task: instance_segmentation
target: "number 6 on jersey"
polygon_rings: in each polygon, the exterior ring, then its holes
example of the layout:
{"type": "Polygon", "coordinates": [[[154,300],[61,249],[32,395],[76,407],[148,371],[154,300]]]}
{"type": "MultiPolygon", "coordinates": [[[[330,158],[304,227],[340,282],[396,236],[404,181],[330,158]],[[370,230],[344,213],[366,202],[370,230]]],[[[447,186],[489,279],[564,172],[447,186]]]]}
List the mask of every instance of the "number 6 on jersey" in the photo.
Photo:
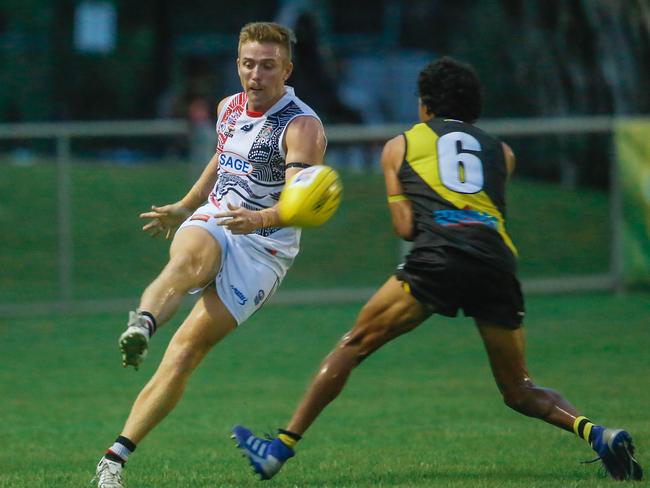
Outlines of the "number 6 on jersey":
{"type": "Polygon", "coordinates": [[[464,132],[450,132],[440,137],[438,141],[438,150],[439,172],[440,179],[445,186],[455,192],[468,194],[481,192],[484,184],[483,165],[481,159],[475,155],[465,151],[481,151],[482,147],[479,141],[471,135],[464,132]]]}

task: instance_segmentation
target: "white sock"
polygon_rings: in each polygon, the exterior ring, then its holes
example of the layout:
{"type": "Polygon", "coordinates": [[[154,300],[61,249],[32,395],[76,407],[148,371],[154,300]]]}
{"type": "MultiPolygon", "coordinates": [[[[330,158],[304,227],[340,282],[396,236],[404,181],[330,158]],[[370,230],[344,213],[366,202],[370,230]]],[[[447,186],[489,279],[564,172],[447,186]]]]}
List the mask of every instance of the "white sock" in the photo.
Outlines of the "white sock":
{"type": "Polygon", "coordinates": [[[107,450],[121,459],[126,463],[130,454],[133,452],[122,444],[118,442],[116,442],[107,450]]]}

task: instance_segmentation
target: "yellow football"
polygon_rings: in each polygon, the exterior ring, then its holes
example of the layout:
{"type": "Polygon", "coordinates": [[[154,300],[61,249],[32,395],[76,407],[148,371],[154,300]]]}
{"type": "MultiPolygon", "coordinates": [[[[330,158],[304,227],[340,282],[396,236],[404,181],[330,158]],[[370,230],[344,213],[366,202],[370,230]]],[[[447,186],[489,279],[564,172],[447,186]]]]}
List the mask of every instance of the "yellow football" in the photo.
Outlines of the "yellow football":
{"type": "Polygon", "coordinates": [[[339,207],[342,195],[342,184],[337,171],[327,165],[314,165],[297,173],[286,183],[279,200],[278,210],[281,221],[286,225],[301,227],[311,227],[320,226],[330,219],[339,207]]]}

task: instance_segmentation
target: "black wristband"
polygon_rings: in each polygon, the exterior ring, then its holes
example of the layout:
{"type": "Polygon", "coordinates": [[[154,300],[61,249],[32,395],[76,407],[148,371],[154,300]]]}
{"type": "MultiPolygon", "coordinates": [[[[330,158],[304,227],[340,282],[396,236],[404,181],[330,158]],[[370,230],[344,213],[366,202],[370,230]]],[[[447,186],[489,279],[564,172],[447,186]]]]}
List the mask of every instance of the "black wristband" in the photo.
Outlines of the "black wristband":
{"type": "Polygon", "coordinates": [[[285,165],[285,169],[294,168],[300,168],[302,169],[311,167],[312,165],[307,163],[297,162],[290,162],[285,165]]]}

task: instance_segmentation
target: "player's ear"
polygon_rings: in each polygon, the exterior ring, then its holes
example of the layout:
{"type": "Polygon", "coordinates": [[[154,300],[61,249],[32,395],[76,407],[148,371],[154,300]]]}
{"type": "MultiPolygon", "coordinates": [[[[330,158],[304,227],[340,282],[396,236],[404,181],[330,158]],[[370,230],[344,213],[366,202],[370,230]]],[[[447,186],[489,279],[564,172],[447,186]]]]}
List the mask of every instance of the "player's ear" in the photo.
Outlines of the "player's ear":
{"type": "Polygon", "coordinates": [[[293,69],[293,64],[290,60],[285,67],[284,70],[284,81],[287,81],[290,76],[291,76],[293,69]]]}
{"type": "Polygon", "coordinates": [[[419,96],[418,101],[418,114],[420,122],[426,122],[430,120],[435,117],[435,114],[431,113],[423,102],[421,98],[419,96]]]}

